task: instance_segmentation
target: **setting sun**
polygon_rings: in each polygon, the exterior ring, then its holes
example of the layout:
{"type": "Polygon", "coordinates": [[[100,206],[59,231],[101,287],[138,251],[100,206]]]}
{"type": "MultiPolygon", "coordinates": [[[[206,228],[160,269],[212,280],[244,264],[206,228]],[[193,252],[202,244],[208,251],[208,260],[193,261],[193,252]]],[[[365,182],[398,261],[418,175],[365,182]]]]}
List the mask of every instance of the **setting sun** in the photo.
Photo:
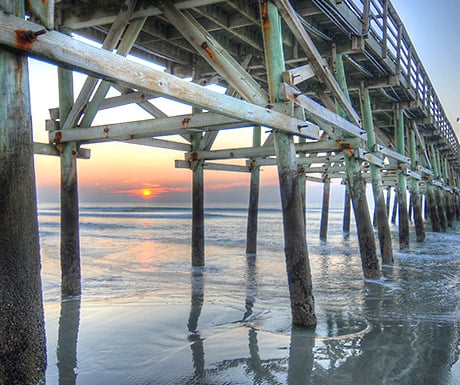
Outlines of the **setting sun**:
{"type": "Polygon", "coordinates": [[[140,192],[142,196],[148,198],[148,197],[152,197],[153,195],[153,193],[151,189],[142,189],[140,192]]]}

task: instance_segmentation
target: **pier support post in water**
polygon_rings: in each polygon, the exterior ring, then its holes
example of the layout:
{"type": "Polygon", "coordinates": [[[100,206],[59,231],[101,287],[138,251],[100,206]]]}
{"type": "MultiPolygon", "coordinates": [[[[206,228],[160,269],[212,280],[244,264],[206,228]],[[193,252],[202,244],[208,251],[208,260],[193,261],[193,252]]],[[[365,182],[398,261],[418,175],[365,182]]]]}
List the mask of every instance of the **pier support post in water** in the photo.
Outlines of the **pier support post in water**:
{"type": "Polygon", "coordinates": [[[442,230],[440,222],[438,210],[436,202],[436,198],[434,192],[433,185],[429,181],[425,182],[426,188],[426,203],[428,210],[429,218],[431,223],[432,231],[435,232],[441,232],[442,230]]]}
{"type": "MultiPolygon", "coordinates": [[[[191,161],[193,175],[192,188],[192,267],[201,267],[205,265],[204,258],[205,253],[204,246],[205,243],[204,238],[204,185],[203,164],[202,160],[191,161]]],[[[192,134],[192,149],[195,151],[199,149],[202,137],[201,133],[192,134]]]]}
{"type": "MultiPolygon", "coordinates": [[[[311,327],[316,326],[316,317],[314,309],[314,299],[312,289],[311,271],[309,263],[303,212],[303,205],[301,197],[294,142],[292,136],[281,132],[273,132],[278,166],[278,171],[282,205],[286,263],[291,305],[292,321],[293,325],[311,327]]],[[[260,0],[260,6],[263,36],[270,97],[270,102],[274,103],[283,101],[279,94],[284,69],[284,57],[282,41],[281,22],[278,10],[271,0],[260,0]]]]}
{"type": "Polygon", "coordinates": [[[345,185],[344,204],[344,209],[343,218],[342,229],[343,233],[348,234],[350,233],[351,212],[351,201],[350,197],[348,184],[345,185]]]}
{"type": "Polygon", "coordinates": [[[330,178],[326,173],[324,177],[323,187],[323,191],[322,208],[320,226],[320,240],[326,240],[327,238],[328,221],[329,213],[330,190],[330,178]]]}
{"type": "MultiPolygon", "coordinates": [[[[9,52],[0,47],[0,219],[0,384],[36,384],[44,380],[46,365],[46,351],[42,291],[41,285],[36,193],[34,169],[31,115],[27,56],[9,52]]],[[[0,8],[19,17],[24,17],[24,1],[0,1],[0,8]]]]}
{"type": "MultiPolygon", "coordinates": [[[[418,180],[414,178],[411,178],[411,197],[413,212],[414,221],[416,234],[416,238],[417,242],[425,242],[425,233],[423,217],[422,206],[422,202],[419,189],[418,180]]],[[[410,141],[411,168],[416,171],[418,164],[417,159],[416,136],[415,131],[417,128],[415,121],[411,121],[411,126],[409,139],[410,141]]]]}
{"type": "MultiPolygon", "coordinates": [[[[403,170],[399,170],[397,176],[398,180],[397,187],[397,197],[399,209],[398,212],[398,217],[399,239],[400,249],[404,249],[409,247],[409,224],[408,220],[407,197],[406,193],[407,189],[407,184],[406,177],[403,170]]],[[[405,126],[403,110],[399,109],[396,114],[397,114],[396,125],[395,129],[396,135],[396,151],[405,156],[405,126]]]]}
{"type": "MultiPolygon", "coordinates": [[[[435,201],[438,213],[439,221],[442,232],[446,232],[448,227],[448,223],[444,198],[444,193],[439,186],[435,186],[434,189],[435,201]]],[[[441,169],[439,159],[439,153],[435,148],[434,144],[430,144],[430,153],[436,179],[441,179],[441,169]]]]}
{"type": "MultiPolygon", "coordinates": [[[[259,194],[260,182],[260,167],[255,164],[257,160],[252,159],[251,175],[250,180],[250,186],[249,205],[248,212],[247,233],[246,254],[251,255],[255,255],[257,250],[258,213],[259,194]]],[[[258,148],[261,144],[261,127],[256,125],[253,129],[253,146],[258,148]]]]}
{"type": "MultiPolygon", "coordinates": [[[[393,254],[390,228],[388,220],[386,205],[382,185],[382,180],[379,168],[375,164],[370,164],[371,177],[374,199],[375,207],[375,211],[382,262],[387,263],[392,263],[394,259],[393,254]]],[[[376,141],[373,121],[372,116],[372,110],[369,92],[368,88],[362,88],[362,101],[363,123],[368,135],[368,139],[367,143],[369,151],[374,151],[374,146],[376,145],[376,141]]]]}
{"type": "MultiPolygon", "coordinates": [[[[347,180],[357,228],[359,246],[363,273],[366,278],[379,278],[381,275],[377,254],[376,245],[371,217],[369,211],[366,193],[366,188],[364,180],[361,173],[361,166],[359,161],[352,150],[345,150],[344,152],[347,180]]],[[[345,94],[349,97],[342,54],[336,54],[336,77],[338,82],[345,94]]]]}
{"type": "MultiPolygon", "coordinates": [[[[61,232],[60,236],[61,276],[61,292],[63,296],[77,295],[81,293],[81,272],[79,230],[79,207],[78,190],[77,167],[77,156],[78,148],[76,142],[70,142],[62,145],[61,156],[61,192],[60,196],[61,202],[61,221],[60,226],[61,232]]],[[[74,99],[73,90],[73,78],[72,71],[58,67],[59,94],[59,116],[62,126],[66,120],[72,108],[74,99]]]]}

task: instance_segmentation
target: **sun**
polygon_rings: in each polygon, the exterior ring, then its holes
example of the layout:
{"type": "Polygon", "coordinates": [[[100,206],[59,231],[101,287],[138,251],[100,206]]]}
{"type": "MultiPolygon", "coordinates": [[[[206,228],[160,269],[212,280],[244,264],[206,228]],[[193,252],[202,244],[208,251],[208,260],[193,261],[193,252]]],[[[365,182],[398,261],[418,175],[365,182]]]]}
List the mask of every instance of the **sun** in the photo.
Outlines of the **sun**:
{"type": "Polygon", "coordinates": [[[153,193],[151,189],[142,189],[141,191],[140,189],[141,196],[147,198],[152,197],[153,195],[153,193]]]}

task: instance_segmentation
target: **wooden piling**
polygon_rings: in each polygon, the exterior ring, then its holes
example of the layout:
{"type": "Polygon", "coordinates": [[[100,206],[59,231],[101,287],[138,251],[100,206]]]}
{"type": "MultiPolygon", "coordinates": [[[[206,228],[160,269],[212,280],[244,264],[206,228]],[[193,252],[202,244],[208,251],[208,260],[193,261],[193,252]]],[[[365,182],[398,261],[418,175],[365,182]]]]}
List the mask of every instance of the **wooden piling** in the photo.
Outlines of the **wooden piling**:
{"type": "MultiPolygon", "coordinates": [[[[416,242],[425,242],[425,233],[423,217],[422,208],[422,204],[418,182],[415,178],[411,178],[410,188],[411,194],[411,198],[416,237],[416,242]]],[[[417,127],[414,120],[411,123],[409,138],[410,142],[411,168],[416,171],[418,164],[417,156],[416,139],[415,131],[417,127]]]]}
{"type": "Polygon", "coordinates": [[[347,183],[345,187],[344,202],[344,208],[343,217],[342,230],[344,234],[349,234],[350,232],[351,212],[351,199],[350,197],[348,184],[347,183]]]}
{"type": "Polygon", "coordinates": [[[391,219],[391,223],[394,224],[396,223],[396,218],[398,210],[399,203],[398,202],[398,198],[397,187],[395,187],[395,194],[393,202],[392,214],[391,219]]]}
{"type": "MultiPolygon", "coordinates": [[[[40,261],[36,193],[34,169],[30,99],[27,57],[9,52],[0,47],[0,183],[0,346],[0,384],[35,384],[44,381],[46,365],[46,350],[42,292],[40,272],[40,261]]],[[[24,1],[0,1],[0,7],[12,14],[24,17],[24,1]]]]}
{"type": "Polygon", "coordinates": [[[323,188],[322,207],[320,225],[320,240],[326,240],[327,238],[328,221],[329,213],[330,189],[331,181],[327,174],[324,177],[323,188]]]}
{"type": "MultiPolygon", "coordinates": [[[[78,194],[77,161],[78,145],[74,142],[70,142],[62,145],[61,158],[61,220],[60,224],[61,234],[60,252],[61,264],[61,295],[66,296],[77,295],[81,293],[81,272],[79,230],[79,203],[78,194]]],[[[58,72],[59,94],[59,116],[63,126],[72,108],[74,99],[73,90],[73,78],[72,71],[59,67],[58,72]]]]}
{"type": "Polygon", "coordinates": [[[432,230],[434,232],[441,232],[442,230],[437,206],[436,199],[433,186],[430,182],[426,182],[426,203],[431,224],[432,230]]]}
{"type": "Polygon", "coordinates": [[[391,187],[388,187],[387,189],[386,206],[387,218],[389,218],[389,214],[391,203],[391,187]]]}
{"type": "MultiPolygon", "coordinates": [[[[303,205],[301,197],[294,142],[292,136],[275,130],[273,135],[277,159],[283,218],[286,264],[291,305],[292,323],[297,326],[314,327],[316,322],[311,274],[309,262],[303,213],[303,205]]],[[[282,44],[281,22],[277,8],[271,0],[260,0],[260,7],[264,45],[270,97],[271,102],[283,101],[280,95],[280,86],[284,69],[284,56],[282,44]]]]}
{"type": "MultiPolygon", "coordinates": [[[[386,204],[382,186],[382,180],[379,168],[375,164],[370,164],[371,178],[374,198],[376,219],[378,231],[378,236],[382,261],[385,263],[390,263],[394,262],[390,228],[388,221],[386,204]]],[[[372,115],[372,110],[369,92],[368,88],[362,88],[362,99],[363,123],[368,135],[368,139],[367,143],[369,151],[373,151],[376,144],[376,140],[372,115]]]]}
{"type": "MultiPolygon", "coordinates": [[[[400,249],[404,249],[409,247],[409,228],[407,202],[407,184],[406,177],[403,170],[399,170],[397,174],[398,182],[397,186],[398,208],[399,206],[398,215],[399,241],[400,249]]],[[[396,151],[405,156],[405,127],[404,114],[402,109],[398,109],[395,129],[396,139],[396,151]]]]}
{"type": "MultiPolygon", "coordinates": [[[[435,202],[437,209],[441,231],[446,232],[448,227],[448,223],[444,199],[444,193],[439,186],[434,186],[433,191],[434,189],[435,202]]],[[[433,170],[436,178],[439,179],[441,178],[441,168],[439,160],[439,152],[435,148],[435,147],[432,143],[430,146],[430,154],[432,162],[433,170]]]]}
{"type": "MultiPolygon", "coordinates": [[[[346,170],[347,182],[352,203],[357,229],[358,237],[363,273],[366,278],[379,278],[381,275],[379,263],[377,257],[377,252],[371,217],[370,216],[366,194],[366,189],[365,182],[361,173],[360,161],[355,156],[354,151],[344,151],[344,155],[346,170]]],[[[339,84],[345,94],[348,95],[348,91],[342,54],[336,54],[336,77],[339,84]]]]}
{"type": "MultiPolygon", "coordinates": [[[[247,226],[246,254],[251,255],[255,255],[257,250],[258,213],[259,196],[260,180],[260,166],[255,165],[255,159],[252,159],[253,164],[251,168],[250,187],[249,202],[247,226]]],[[[261,144],[261,127],[256,125],[253,129],[253,146],[258,148],[261,144]]]]}
{"type": "MultiPolygon", "coordinates": [[[[204,185],[203,160],[196,160],[191,162],[193,175],[192,186],[192,249],[191,253],[192,265],[194,267],[202,267],[205,263],[205,243],[204,234],[205,230],[204,223],[204,185]]],[[[192,149],[197,150],[200,145],[202,137],[201,133],[192,134],[192,149]]]]}

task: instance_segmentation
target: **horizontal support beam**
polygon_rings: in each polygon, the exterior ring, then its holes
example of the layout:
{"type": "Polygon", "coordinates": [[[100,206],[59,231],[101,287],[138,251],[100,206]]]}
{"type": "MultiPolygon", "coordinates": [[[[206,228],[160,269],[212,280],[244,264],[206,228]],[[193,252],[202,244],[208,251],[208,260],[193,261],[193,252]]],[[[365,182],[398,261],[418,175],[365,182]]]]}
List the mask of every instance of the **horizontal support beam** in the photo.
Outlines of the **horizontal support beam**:
{"type": "Polygon", "coordinates": [[[187,143],[184,143],[166,140],[151,138],[143,138],[139,139],[126,140],[122,142],[124,143],[147,146],[150,147],[161,148],[180,151],[191,151],[191,145],[187,143]]]}
{"type": "Polygon", "coordinates": [[[417,165],[417,170],[419,171],[425,175],[432,177],[434,176],[434,172],[428,168],[427,168],[423,166],[419,165],[418,167],[417,165]]]}
{"type": "MultiPolygon", "coordinates": [[[[57,147],[53,145],[45,143],[34,142],[33,145],[33,150],[35,155],[61,156],[61,153],[57,147]]],[[[91,157],[91,149],[79,148],[77,155],[78,160],[79,159],[90,159],[91,157]]]]}
{"type": "Polygon", "coordinates": [[[406,168],[406,176],[408,176],[417,180],[422,180],[422,176],[421,174],[414,171],[408,168],[407,170],[406,168]]]}
{"type": "MultiPolygon", "coordinates": [[[[238,172],[243,172],[248,173],[250,172],[250,168],[246,166],[234,165],[214,163],[203,162],[203,170],[221,171],[238,172]]],[[[175,160],[175,168],[190,169],[190,162],[182,160],[175,160]]]]}
{"type": "Polygon", "coordinates": [[[359,149],[358,150],[359,154],[359,158],[379,167],[383,167],[384,165],[383,159],[380,158],[377,154],[366,151],[361,148],[359,149]]]}
{"type": "MultiPolygon", "coordinates": [[[[336,155],[322,156],[311,156],[304,158],[297,158],[296,161],[298,166],[302,166],[314,164],[323,164],[327,162],[331,163],[334,162],[339,162],[344,160],[344,155],[340,153],[336,155]]],[[[276,158],[256,158],[254,166],[276,166],[277,162],[276,158]]],[[[252,164],[253,160],[247,160],[246,163],[249,167],[252,164]]]]}
{"type": "MultiPolygon", "coordinates": [[[[105,50],[93,47],[56,31],[51,31],[39,37],[36,41],[20,43],[16,30],[37,31],[44,29],[40,25],[12,16],[0,11],[0,44],[30,55],[65,67],[82,71],[92,76],[137,89],[147,93],[158,93],[167,97],[241,120],[279,130],[286,133],[299,135],[299,131],[307,122],[285,115],[262,106],[258,106],[230,96],[216,92],[191,82],[179,78],[175,76],[140,64],[105,50]]],[[[319,139],[319,133],[312,130],[307,136],[312,138],[319,139]]]]}
{"type": "MultiPolygon", "coordinates": [[[[185,154],[185,159],[189,161],[194,160],[225,159],[248,158],[255,158],[275,155],[275,150],[274,146],[262,146],[260,147],[252,147],[228,149],[210,151],[190,152],[185,154]]],[[[359,145],[360,139],[348,139],[350,140],[337,141],[333,140],[312,142],[299,143],[295,144],[296,152],[303,153],[312,153],[336,151],[341,151],[348,148],[355,148],[359,145]]]]}
{"type": "Polygon", "coordinates": [[[251,126],[251,123],[238,120],[214,113],[200,113],[144,120],[133,122],[111,124],[84,128],[75,128],[64,130],[60,130],[50,131],[49,136],[51,143],[57,143],[73,141],[82,142],[89,142],[93,143],[110,140],[126,140],[144,138],[148,137],[190,133],[251,126]]]}
{"type": "Polygon", "coordinates": [[[336,137],[341,137],[345,133],[359,138],[366,139],[367,135],[366,131],[335,113],[324,107],[299,91],[299,90],[283,82],[282,87],[285,97],[293,102],[303,108],[308,119],[310,119],[321,127],[325,125],[333,128],[336,137]]]}
{"type": "Polygon", "coordinates": [[[150,94],[146,94],[142,92],[132,92],[124,94],[118,96],[106,98],[102,103],[99,109],[100,110],[108,109],[126,105],[134,103],[142,103],[147,101],[156,97],[155,95],[150,94]]]}
{"type": "Polygon", "coordinates": [[[386,156],[399,161],[401,163],[407,164],[411,164],[411,159],[395,151],[389,149],[381,145],[377,144],[375,146],[375,152],[380,153],[386,156]]]}

